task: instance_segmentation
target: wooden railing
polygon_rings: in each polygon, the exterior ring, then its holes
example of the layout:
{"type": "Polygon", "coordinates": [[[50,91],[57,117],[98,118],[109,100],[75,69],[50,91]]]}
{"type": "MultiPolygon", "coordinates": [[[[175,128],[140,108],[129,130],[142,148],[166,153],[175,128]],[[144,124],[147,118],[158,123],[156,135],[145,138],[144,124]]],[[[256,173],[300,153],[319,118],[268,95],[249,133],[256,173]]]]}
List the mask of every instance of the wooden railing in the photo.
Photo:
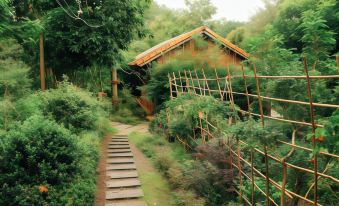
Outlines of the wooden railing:
{"type": "MultiPolygon", "coordinates": [[[[213,96],[223,101],[229,101],[234,111],[243,115],[259,117],[261,121],[262,127],[265,127],[265,119],[283,122],[301,126],[307,126],[311,127],[313,133],[311,146],[307,147],[296,144],[295,136],[292,138],[290,143],[282,140],[277,140],[278,143],[290,147],[290,153],[284,157],[277,156],[268,147],[260,148],[254,148],[250,153],[249,157],[240,156],[242,155],[241,147],[248,144],[242,140],[238,141],[230,140],[224,143],[225,146],[234,161],[230,161],[232,166],[238,171],[239,188],[237,192],[242,200],[248,205],[255,205],[254,194],[256,190],[263,194],[266,198],[266,205],[277,205],[286,206],[286,198],[291,199],[296,198],[302,200],[304,205],[321,205],[318,201],[318,179],[323,178],[339,185],[339,178],[326,174],[328,170],[327,165],[321,172],[318,166],[318,156],[325,156],[328,158],[332,158],[337,162],[339,159],[339,155],[325,152],[314,153],[312,161],[313,169],[302,167],[289,162],[289,156],[296,150],[300,150],[312,154],[316,146],[316,139],[315,132],[316,128],[321,128],[325,126],[315,120],[314,107],[329,108],[334,110],[339,108],[339,104],[314,103],[312,97],[311,80],[330,79],[339,79],[339,75],[314,76],[310,76],[308,70],[307,63],[305,62],[305,76],[268,76],[258,75],[254,66],[253,69],[253,76],[245,75],[244,68],[245,67],[241,66],[242,75],[231,75],[228,68],[228,76],[219,77],[217,69],[215,72],[215,77],[206,77],[204,70],[199,71],[200,77],[196,70],[192,71],[187,70],[179,71],[176,75],[175,73],[169,74],[170,93],[171,99],[175,98],[181,94],[188,93],[198,96],[213,96]],[[260,92],[259,79],[305,79],[305,89],[309,101],[299,101],[291,99],[276,98],[267,96],[262,96],[260,92]],[[276,117],[264,114],[263,100],[267,100],[292,104],[304,105],[308,106],[309,114],[304,114],[311,120],[308,122],[297,119],[287,119],[283,117],[276,117]],[[289,168],[309,174],[313,175],[313,182],[308,189],[306,194],[298,194],[286,188],[287,182],[287,171],[289,168]],[[275,181],[269,173],[268,165],[271,160],[281,165],[282,178],[279,183],[275,181]],[[265,174],[253,165],[253,159],[257,154],[265,158],[265,174]],[[246,96],[247,106],[247,110],[240,109],[235,106],[235,95],[246,96]],[[244,91],[242,92],[233,91],[232,80],[238,78],[243,79],[244,91]],[[248,179],[251,183],[251,197],[246,197],[243,193],[242,189],[243,179],[248,179]],[[272,185],[281,192],[280,204],[271,197],[269,189],[272,185]],[[249,93],[248,82],[249,79],[254,79],[256,94],[249,93]],[[253,112],[250,98],[258,100],[259,113],[253,112]],[[266,186],[265,190],[259,187],[257,183],[258,179],[262,179],[266,181],[266,186]],[[313,198],[309,199],[309,194],[313,189],[313,198]],[[213,82],[214,88],[211,87],[213,82]]],[[[201,131],[203,143],[214,137],[212,130],[216,131],[221,130],[207,120],[207,114],[203,115],[199,114],[199,128],[201,131]],[[209,139],[204,139],[206,135],[209,139]]],[[[181,140],[181,143],[188,145],[185,141],[181,140]]]]}

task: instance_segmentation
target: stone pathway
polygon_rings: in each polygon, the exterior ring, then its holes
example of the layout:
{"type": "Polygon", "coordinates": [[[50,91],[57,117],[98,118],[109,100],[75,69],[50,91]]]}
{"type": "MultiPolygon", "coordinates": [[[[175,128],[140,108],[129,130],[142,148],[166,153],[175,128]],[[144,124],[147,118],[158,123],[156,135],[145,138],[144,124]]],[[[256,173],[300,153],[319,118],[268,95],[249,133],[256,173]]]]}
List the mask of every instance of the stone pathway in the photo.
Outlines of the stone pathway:
{"type": "Polygon", "coordinates": [[[141,186],[136,166],[134,162],[134,158],[129,144],[128,137],[129,134],[134,131],[143,132],[147,132],[147,128],[141,125],[135,126],[127,125],[119,123],[113,123],[114,128],[118,129],[118,133],[115,134],[111,139],[107,147],[106,174],[106,179],[105,183],[106,187],[105,196],[106,199],[105,204],[107,206],[147,206],[147,204],[139,199],[144,196],[141,186]]]}

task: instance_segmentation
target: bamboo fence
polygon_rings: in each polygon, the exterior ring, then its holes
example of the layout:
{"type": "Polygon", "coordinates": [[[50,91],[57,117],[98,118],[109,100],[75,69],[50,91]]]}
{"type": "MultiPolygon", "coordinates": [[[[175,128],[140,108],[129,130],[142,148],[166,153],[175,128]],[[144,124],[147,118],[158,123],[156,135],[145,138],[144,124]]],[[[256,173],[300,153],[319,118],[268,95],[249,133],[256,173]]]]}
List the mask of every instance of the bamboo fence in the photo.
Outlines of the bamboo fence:
{"type": "MultiPolygon", "coordinates": [[[[231,167],[238,172],[238,183],[239,187],[236,191],[243,203],[254,206],[256,202],[254,195],[257,190],[265,197],[266,205],[270,205],[283,206],[287,205],[287,201],[296,198],[302,201],[304,206],[309,205],[320,206],[318,194],[318,179],[323,178],[333,182],[339,185],[339,178],[326,174],[327,168],[323,171],[319,171],[318,164],[318,156],[320,155],[339,160],[339,155],[326,152],[314,153],[312,161],[313,165],[313,169],[302,167],[289,162],[289,158],[295,150],[300,150],[311,154],[315,148],[316,139],[315,132],[316,128],[321,128],[325,126],[316,122],[314,112],[314,107],[338,109],[339,104],[326,104],[313,102],[311,84],[311,80],[330,79],[339,79],[339,75],[314,76],[310,76],[309,73],[306,59],[304,59],[304,67],[305,75],[301,76],[268,76],[258,75],[255,65],[252,65],[253,75],[245,75],[244,66],[241,65],[242,75],[232,75],[228,67],[226,76],[219,77],[216,69],[215,72],[215,78],[207,77],[202,69],[200,77],[197,71],[183,70],[177,74],[173,73],[168,75],[170,87],[170,95],[172,99],[184,93],[189,93],[198,96],[219,96],[221,101],[229,101],[234,111],[244,115],[249,115],[259,117],[261,121],[262,127],[265,127],[265,120],[268,119],[298,125],[303,127],[308,126],[312,128],[312,148],[296,145],[294,137],[290,143],[282,140],[277,140],[280,144],[285,145],[291,148],[289,154],[284,157],[279,157],[267,147],[261,148],[255,148],[251,150],[249,157],[241,156],[245,153],[240,149],[248,144],[240,140],[231,145],[229,141],[223,143],[230,156],[231,167]],[[307,91],[308,101],[299,101],[288,99],[270,97],[261,95],[259,83],[263,79],[270,79],[274,80],[285,79],[302,79],[306,80],[305,91],[307,91]],[[264,114],[263,100],[267,100],[291,104],[304,105],[308,106],[310,122],[283,118],[264,114]],[[313,176],[313,183],[306,194],[298,194],[286,188],[288,182],[287,177],[287,169],[294,169],[309,174],[313,176]],[[282,171],[282,176],[281,183],[274,181],[271,174],[269,174],[269,165],[271,161],[281,165],[282,171]],[[243,110],[235,107],[235,95],[245,96],[247,103],[247,110],[243,110]],[[243,78],[244,88],[244,92],[233,91],[232,84],[232,79],[243,78]],[[256,155],[262,156],[265,161],[265,170],[263,172],[254,165],[254,159],[256,155]],[[250,180],[251,186],[251,197],[246,197],[242,191],[244,179],[250,180]],[[273,198],[270,191],[271,186],[277,189],[281,192],[280,202],[278,204],[273,198]],[[257,99],[259,108],[259,113],[255,113],[251,109],[250,97],[257,99]],[[254,79],[256,94],[249,93],[248,84],[248,79],[254,79]],[[265,180],[265,191],[258,186],[258,179],[265,180]],[[313,199],[308,198],[310,191],[313,191],[313,199]],[[224,89],[220,84],[224,82],[224,89]],[[213,81],[215,88],[211,87],[213,81]]],[[[200,129],[203,143],[207,142],[205,136],[207,135],[209,139],[213,138],[213,130],[218,132],[218,128],[208,121],[208,114],[199,114],[199,124],[198,129],[200,129]]],[[[188,147],[189,145],[180,139],[181,143],[188,147]]]]}

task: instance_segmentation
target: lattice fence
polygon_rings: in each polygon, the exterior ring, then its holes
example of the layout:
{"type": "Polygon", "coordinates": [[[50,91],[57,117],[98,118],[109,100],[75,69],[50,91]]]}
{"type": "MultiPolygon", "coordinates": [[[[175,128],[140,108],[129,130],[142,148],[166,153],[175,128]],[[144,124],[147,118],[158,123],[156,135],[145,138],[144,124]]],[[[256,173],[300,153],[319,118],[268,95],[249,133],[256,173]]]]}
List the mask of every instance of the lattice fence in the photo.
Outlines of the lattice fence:
{"type": "MultiPolygon", "coordinates": [[[[181,72],[169,74],[170,93],[172,99],[184,93],[190,93],[199,96],[213,96],[218,98],[222,101],[229,101],[234,111],[240,114],[259,117],[264,128],[266,119],[303,126],[307,126],[311,127],[313,132],[312,141],[308,147],[296,144],[295,137],[289,142],[281,140],[276,140],[281,144],[290,147],[290,151],[286,156],[282,157],[276,155],[267,147],[261,148],[257,147],[248,154],[241,149],[248,143],[241,141],[234,141],[230,140],[224,143],[225,147],[229,153],[231,165],[238,173],[237,184],[239,185],[237,192],[243,202],[249,205],[255,205],[254,193],[259,191],[265,197],[266,205],[287,205],[288,200],[296,198],[302,200],[303,205],[321,205],[318,201],[318,182],[320,178],[328,179],[339,186],[339,178],[326,174],[329,168],[318,168],[318,157],[323,156],[329,158],[333,158],[338,164],[339,155],[326,152],[320,152],[315,154],[312,160],[313,169],[308,168],[290,163],[289,158],[296,149],[311,154],[315,147],[316,138],[315,133],[316,128],[321,128],[325,126],[317,122],[314,113],[314,107],[325,108],[331,108],[334,110],[339,108],[339,104],[326,104],[313,102],[312,96],[311,81],[319,81],[322,79],[339,79],[339,75],[315,76],[310,76],[306,61],[305,63],[305,75],[301,76],[266,76],[258,75],[255,66],[252,67],[253,75],[245,75],[244,67],[240,66],[241,75],[232,75],[229,69],[226,76],[219,77],[217,69],[214,77],[206,77],[204,70],[198,71],[181,70],[181,72]],[[301,79],[305,80],[305,90],[307,93],[309,101],[298,101],[290,99],[275,98],[261,95],[259,84],[266,79],[272,80],[291,79],[301,79]],[[308,115],[310,122],[303,121],[295,119],[286,119],[278,115],[265,115],[263,104],[265,100],[281,102],[288,104],[305,105],[308,109],[308,115]],[[313,182],[309,187],[306,194],[299,194],[286,188],[288,182],[287,177],[287,169],[298,170],[313,176],[313,182]],[[282,179],[278,182],[271,177],[275,174],[270,174],[269,165],[273,162],[280,165],[282,175],[282,179]],[[265,172],[261,172],[261,170],[254,165],[253,158],[262,156],[265,160],[265,172]],[[236,95],[246,97],[247,105],[247,109],[241,109],[235,106],[236,102],[236,95]],[[233,91],[232,81],[240,78],[243,82],[243,90],[246,92],[233,91]],[[251,194],[246,196],[242,191],[243,183],[246,178],[251,182],[251,194]],[[276,202],[272,197],[270,190],[271,186],[279,190],[281,195],[280,202],[276,202]],[[255,81],[255,93],[249,93],[248,83],[250,79],[255,81]],[[253,112],[253,98],[258,102],[259,113],[253,112]],[[265,181],[266,186],[264,190],[257,184],[260,179],[265,181]],[[312,198],[309,197],[311,192],[313,192],[312,198]]],[[[208,121],[208,115],[199,114],[200,121],[199,128],[204,139],[206,134],[208,139],[213,138],[213,132],[220,129],[208,121]]],[[[182,144],[186,144],[183,140],[179,139],[182,144]]]]}

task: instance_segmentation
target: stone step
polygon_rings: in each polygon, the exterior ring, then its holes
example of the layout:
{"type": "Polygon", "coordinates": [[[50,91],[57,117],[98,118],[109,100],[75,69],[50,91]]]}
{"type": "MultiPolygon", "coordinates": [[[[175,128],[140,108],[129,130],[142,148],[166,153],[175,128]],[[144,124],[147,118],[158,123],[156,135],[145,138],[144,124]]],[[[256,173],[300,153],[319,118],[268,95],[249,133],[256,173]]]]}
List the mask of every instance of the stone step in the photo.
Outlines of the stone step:
{"type": "Polygon", "coordinates": [[[110,143],[115,142],[128,142],[128,139],[127,138],[123,138],[119,139],[121,138],[115,138],[117,139],[112,139],[111,138],[110,143]]]}
{"type": "Polygon", "coordinates": [[[110,138],[111,142],[113,140],[128,140],[128,136],[112,136],[111,140],[110,138]]]}
{"type": "MultiPolygon", "coordinates": [[[[132,198],[136,198],[144,196],[143,192],[141,188],[125,188],[123,189],[117,189],[109,191],[106,191],[106,200],[124,199],[132,198]]],[[[130,206],[132,206],[131,203],[130,206]]]]}
{"type": "Polygon", "coordinates": [[[129,143],[127,142],[109,142],[109,145],[129,145],[129,143]]]}
{"type": "Polygon", "coordinates": [[[106,181],[106,187],[109,188],[115,188],[130,187],[134,187],[142,185],[138,179],[139,178],[127,178],[125,179],[114,179],[106,181]]]}
{"type": "Polygon", "coordinates": [[[109,170],[134,170],[136,169],[136,165],[134,164],[114,164],[112,165],[107,165],[106,168],[107,172],[109,170]]]}
{"type": "Polygon", "coordinates": [[[132,171],[126,170],[123,170],[119,171],[110,171],[106,172],[106,174],[109,178],[113,179],[130,178],[137,178],[138,176],[138,174],[136,170],[130,170],[132,171]]]}
{"type": "Polygon", "coordinates": [[[106,162],[108,163],[106,164],[123,164],[130,163],[134,163],[134,159],[130,157],[115,157],[111,158],[108,158],[106,162]]]}
{"type": "Polygon", "coordinates": [[[108,149],[107,152],[110,153],[129,153],[132,151],[129,149],[108,149]]]}
{"type": "Polygon", "coordinates": [[[127,153],[112,153],[108,154],[108,157],[133,157],[133,154],[129,152],[130,153],[125,152],[127,153]]]}
{"type": "Polygon", "coordinates": [[[109,144],[108,149],[128,149],[131,147],[128,145],[110,145],[109,144]]]}
{"type": "Polygon", "coordinates": [[[140,200],[132,199],[128,199],[130,200],[116,200],[113,202],[108,202],[104,205],[107,206],[146,206],[148,205],[144,202],[140,200]]]}

